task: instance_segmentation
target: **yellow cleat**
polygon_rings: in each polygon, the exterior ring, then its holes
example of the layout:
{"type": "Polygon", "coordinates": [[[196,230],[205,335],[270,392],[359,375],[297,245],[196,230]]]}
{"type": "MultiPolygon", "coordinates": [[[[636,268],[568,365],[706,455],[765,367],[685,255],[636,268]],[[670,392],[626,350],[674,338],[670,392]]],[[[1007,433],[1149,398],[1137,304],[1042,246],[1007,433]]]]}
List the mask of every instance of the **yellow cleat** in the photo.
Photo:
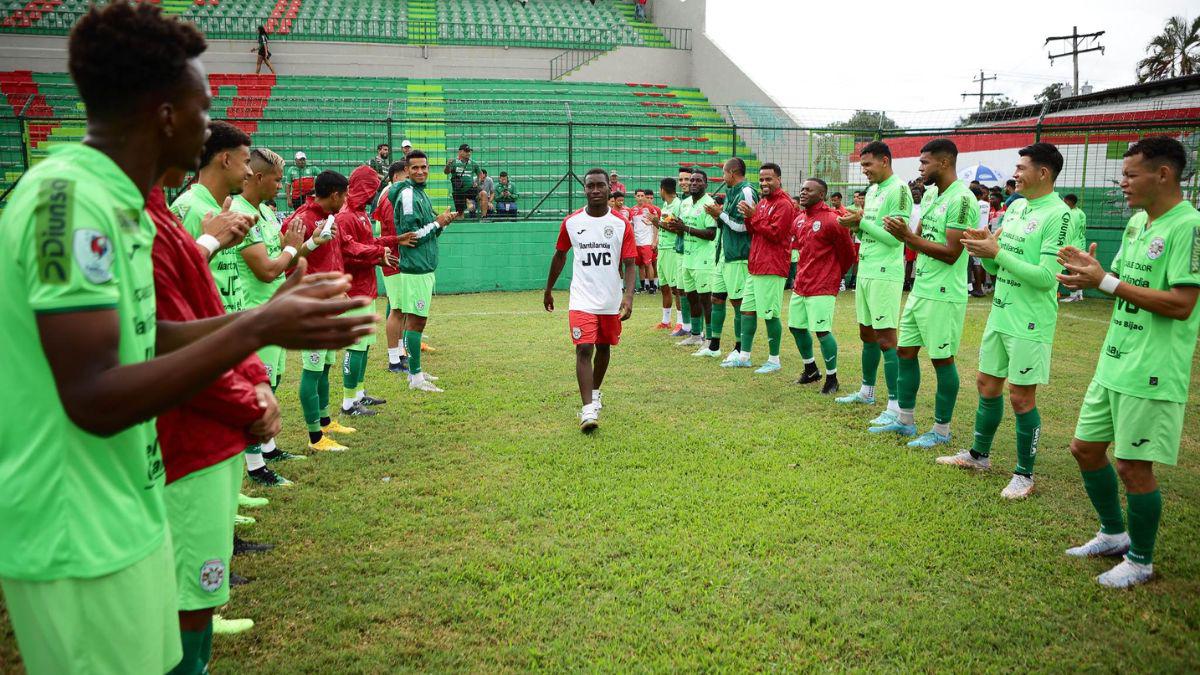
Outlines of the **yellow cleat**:
{"type": "Polygon", "coordinates": [[[348,447],[340,444],[329,436],[323,436],[318,442],[309,444],[309,449],[318,452],[343,452],[348,450],[348,447]]]}
{"type": "Polygon", "coordinates": [[[356,428],[341,425],[338,420],[335,419],[328,425],[321,428],[324,433],[331,433],[352,434],[357,432],[356,428]]]}

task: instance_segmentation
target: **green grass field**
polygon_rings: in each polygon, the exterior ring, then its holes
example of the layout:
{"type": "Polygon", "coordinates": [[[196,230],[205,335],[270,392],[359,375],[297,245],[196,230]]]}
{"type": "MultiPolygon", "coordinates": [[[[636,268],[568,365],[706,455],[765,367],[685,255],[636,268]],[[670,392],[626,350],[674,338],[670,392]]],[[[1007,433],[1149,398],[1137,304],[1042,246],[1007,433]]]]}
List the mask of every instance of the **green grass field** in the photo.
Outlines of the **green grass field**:
{"type": "MultiPolygon", "coordinates": [[[[278,544],[276,551],[235,559],[234,570],[255,580],[235,590],[225,616],[253,618],[259,625],[247,635],[217,639],[213,671],[225,673],[584,670],[1088,670],[1187,671],[1200,664],[1200,416],[1192,396],[1179,466],[1159,472],[1166,503],[1153,584],[1123,593],[1102,589],[1092,579],[1114,562],[1068,560],[1062,549],[1087,540],[1098,527],[1066,445],[1105,330],[1110,304],[1091,300],[1062,308],[1051,383],[1039,396],[1044,423],[1035,497],[1012,504],[999,498],[1015,458],[1012,413],[1007,409],[987,475],[934,465],[934,453],[907,449],[902,442],[868,436],[864,423],[878,411],[838,406],[811,387],[792,386],[801,362],[786,333],[781,376],[721,369],[649,328],[659,319],[657,298],[640,297],[609,371],[600,432],[587,438],[577,431],[578,397],[564,309],[547,316],[536,292],[437,297],[428,335],[439,351],[424,361],[447,391],[440,395],[412,393],[384,369],[384,350],[373,350],[367,389],[390,400],[377,418],[349,421],[360,433],[342,438],[352,450],[275,467],[298,484],[267,493],[273,501],[240,536],[278,544]]],[[[953,428],[956,439],[969,439],[974,418],[976,357],[988,301],[971,301],[959,367],[964,383],[953,428]]],[[[844,293],[837,310],[843,392],[856,387],[860,372],[852,296],[844,293]]],[[[287,428],[280,446],[297,452],[304,441],[295,392],[300,368],[296,357],[280,390],[287,428]]],[[[933,371],[925,360],[918,418],[923,431],[932,420],[933,371]]],[[[15,643],[6,620],[0,620],[0,671],[15,670],[15,643]]],[[[765,330],[759,327],[755,364],[766,356],[765,330]]]]}

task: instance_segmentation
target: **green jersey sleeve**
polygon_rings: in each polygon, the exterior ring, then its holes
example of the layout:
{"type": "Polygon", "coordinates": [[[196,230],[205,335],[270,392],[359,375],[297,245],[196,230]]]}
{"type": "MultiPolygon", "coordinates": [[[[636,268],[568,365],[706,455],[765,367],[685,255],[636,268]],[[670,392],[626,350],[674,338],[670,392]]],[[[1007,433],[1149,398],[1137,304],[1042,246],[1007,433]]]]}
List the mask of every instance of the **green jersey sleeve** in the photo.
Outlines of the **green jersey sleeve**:
{"type": "Polygon", "coordinates": [[[1010,273],[1017,279],[1040,291],[1045,291],[1056,287],[1056,276],[1062,269],[1057,260],[1058,251],[1065,245],[1072,219],[1069,211],[1063,211],[1055,220],[1040,231],[1041,239],[1039,245],[1039,262],[1031,263],[1008,251],[1002,250],[996,255],[996,263],[1010,273]]]}
{"type": "Polygon", "coordinates": [[[972,196],[965,195],[950,200],[947,209],[945,224],[947,230],[952,229],[964,230],[974,227],[978,224],[979,208],[972,196]]]}
{"type": "Polygon", "coordinates": [[[1192,227],[1179,227],[1172,233],[1175,240],[1170,245],[1171,251],[1187,251],[1188,255],[1181,255],[1175,254],[1170,257],[1166,271],[1166,280],[1169,287],[1192,286],[1200,286],[1200,224],[1192,227]]]}
{"type": "Polygon", "coordinates": [[[120,289],[112,273],[114,255],[112,216],[78,198],[75,181],[57,177],[45,181],[40,188],[34,211],[23,240],[26,285],[31,308],[36,312],[61,312],[80,309],[115,308],[118,304],[120,289]]]}
{"type": "Polygon", "coordinates": [[[912,198],[907,186],[898,180],[895,185],[885,191],[875,218],[869,219],[865,216],[860,223],[860,230],[870,235],[880,244],[893,248],[900,246],[901,242],[884,229],[883,222],[884,218],[891,217],[900,218],[907,222],[912,213],[912,198]]]}

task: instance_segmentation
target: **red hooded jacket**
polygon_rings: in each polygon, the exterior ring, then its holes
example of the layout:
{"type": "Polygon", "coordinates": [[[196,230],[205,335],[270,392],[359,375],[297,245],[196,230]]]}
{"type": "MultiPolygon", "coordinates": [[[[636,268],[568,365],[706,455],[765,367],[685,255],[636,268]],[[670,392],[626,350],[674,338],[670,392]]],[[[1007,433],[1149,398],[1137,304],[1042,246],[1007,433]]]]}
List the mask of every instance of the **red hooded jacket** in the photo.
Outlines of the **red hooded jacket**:
{"type": "MultiPolygon", "coordinates": [[[[397,233],[394,220],[394,208],[387,196],[389,190],[385,189],[381,193],[375,209],[371,217],[380,223],[380,229],[382,237],[396,237],[397,233]]],[[[397,264],[396,266],[382,266],[383,276],[390,276],[401,273],[397,264]]],[[[402,254],[398,245],[390,245],[392,251],[398,261],[402,254]]]]}
{"type": "MultiPolygon", "coordinates": [[[[332,239],[307,255],[308,266],[307,273],[330,272],[344,273],[344,269],[339,236],[332,239]]],[[[292,220],[299,218],[304,225],[304,237],[311,238],[318,227],[322,227],[329,214],[314,200],[310,200],[303,204],[284,221],[281,228],[281,234],[286,232],[292,220]]]]}
{"type": "Polygon", "coordinates": [[[363,165],[354,170],[349,179],[349,188],[346,203],[336,217],[335,221],[338,231],[343,262],[345,272],[352,275],[349,297],[377,297],[377,279],[375,267],[383,261],[385,250],[390,246],[395,246],[398,239],[395,235],[374,238],[370,221],[365,209],[378,189],[380,181],[373,168],[363,165]]]}
{"type": "Polygon", "coordinates": [[[838,212],[822,200],[810,208],[799,211],[795,221],[795,236],[792,248],[798,250],[799,254],[793,288],[796,295],[805,296],[837,295],[840,289],[840,282],[857,258],[849,231],[837,222],[838,212]]]}
{"type": "Polygon", "coordinates": [[[748,261],[749,274],[760,275],[771,275],[787,277],[790,270],[790,255],[794,223],[796,216],[796,208],[790,195],[781,189],[761,198],[752,217],[746,220],[746,229],[752,235],[748,261]]]}
{"type": "MultiPolygon", "coordinates": [[[[252,354],[188,401],[161,414],[156,423],[168,483],[221,462],[242,452],[254,440],[244,431],[262,416],[254,386],[269,381],[261,359],[252,354]]],[[[199,251],[194,240],[168,209],[162,189],[156,186],[148,196],[145,210],[158,229],[152,249],[158,320],[181,322],[225,315],[207,260],[199,251]]]]}

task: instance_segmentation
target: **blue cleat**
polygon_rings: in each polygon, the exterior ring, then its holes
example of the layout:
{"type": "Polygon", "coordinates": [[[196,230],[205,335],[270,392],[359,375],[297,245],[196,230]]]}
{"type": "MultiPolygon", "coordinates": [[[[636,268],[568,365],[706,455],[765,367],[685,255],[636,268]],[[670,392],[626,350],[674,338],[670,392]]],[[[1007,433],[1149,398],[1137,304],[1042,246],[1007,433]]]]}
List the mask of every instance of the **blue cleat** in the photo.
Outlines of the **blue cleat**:
{"type": "Polygon", "coordinates": [[[895,421],[885,425],[869,427],[868,431],[873,434],[894,433],[900,436],[907,437],[916,435],[916,426],[903,424],[897,421],[895,421]]]}
{"type": "Polygon", "coordinates": [[[941,445],[950,443],[950,435],[944,435],[933,431],[929,431],[921,435],[916,439],[907,443],[907,447],[928,449],[941,445]]]}
{"type": "Polygon", "coordinates": [[[895,412],[889,410],[885,410],[877,417],[869,422],[869,426],[885,426],[894,423],[899,419],[895,412]]]}
{"type": "Polygon", "coordinates": [[[768,374],[780,371],[782,367],[780,363],[775,363],[768,361],[761,366],[761,367],[754,371],[757,374],[768,374]]]}
{"type": "Polygon", "coordinates": [[[834,402],[841,404],[857,404],[874,405],[875,401],[875,397],[864,397],[860,391],[848,395],[836,398],[834,402]]]}

